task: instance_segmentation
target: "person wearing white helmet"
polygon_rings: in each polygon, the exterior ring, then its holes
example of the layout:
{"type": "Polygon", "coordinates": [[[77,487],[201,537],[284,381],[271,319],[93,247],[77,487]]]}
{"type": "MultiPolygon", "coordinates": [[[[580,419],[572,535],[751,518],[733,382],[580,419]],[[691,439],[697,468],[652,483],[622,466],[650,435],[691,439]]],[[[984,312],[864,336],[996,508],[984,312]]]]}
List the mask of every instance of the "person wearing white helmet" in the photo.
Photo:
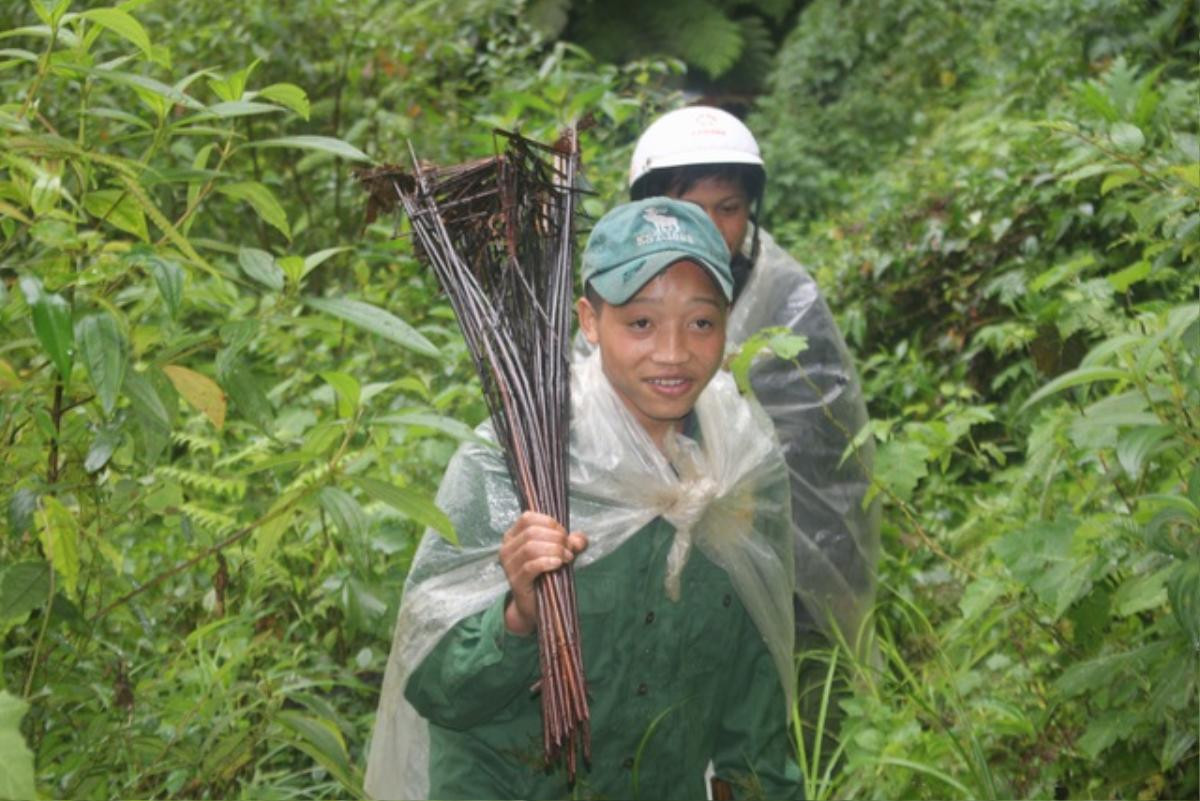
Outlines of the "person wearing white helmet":
{"type": "Polygon", "coordinates": [[[793,363],[777,359],[759,360],[749,373],[753,391],[775,425],[788,465],[791,483],[797,595],[797,643],[810,642],[817,629],[827,636],[843,638],[863,655],[870,652],[868,617],[874,602],[875,572],[879,549],[879,505],[865,503],[873,452],[869,441],[843,462],[845,448],[868,421],[862,390],[846,345],[819,288],[806,270],[756,224],[766,178],[764,162],[753,134],[739,119],[718,108],[693,105],[667,113],[650,124],[636,144],[628,175],[631,199],[664,195],[697,203],[712,217],[733,255],[735,301],[727,329],[730,345],[735,347],[763,328],[782,326],[807,339],[807,347],[793,363]]]}

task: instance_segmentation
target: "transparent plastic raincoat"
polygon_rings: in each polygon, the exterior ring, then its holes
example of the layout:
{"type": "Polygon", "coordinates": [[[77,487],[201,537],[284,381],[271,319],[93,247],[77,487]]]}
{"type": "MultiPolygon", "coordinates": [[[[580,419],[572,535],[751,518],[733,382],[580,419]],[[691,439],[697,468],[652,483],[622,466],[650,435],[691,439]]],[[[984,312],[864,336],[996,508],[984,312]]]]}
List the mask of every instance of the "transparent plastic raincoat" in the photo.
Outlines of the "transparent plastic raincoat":
{"type": "MultiPolygon", "coordinates": [[[[808,272],[760,228],[758,232],[758,253],[746,285],[733,308],[727,328],[730,346],[737,346],[761,329],[781,325],[807,338],[807,348],[796,357],[799,365],[765,356],[751,368],[750,379],[755,396],[773,422],[784,453],[790,475],[797,595],[804,608],[797,610],[798,635],[815,626],[828,633],[831,619],[850,644],[869,649],[868,639],[860,636],[864,621],[874,602],[875,570],[879,552],[879,512],[877,502],[864,509],[862,502],[869,485],[873,448],[870,442],[839,466],[846,446],[868,420],[861,387],[848,350],[826,303],[808,272]]],[[[756,238],[748,233],[747,246],[756,238]]]]}
{"type": "MultiPolygon", "coordinates": [[[[728,354],[762,329],[782,326],[807,339],[807,347],[793,363],[763,355],[752,368],[749,377],[754,394],[774,426],[789,468],[796,566],[797,636],[802,639],[814,629],[831,635],[830,620],[842,636],[863,655],[871,653],[870,638],[862,627],[875,600],[875,567],[879,556],[879,503],[863,507],[874,456],[873,442],[867,442],[841,464],[846,447],[868,420],[860,382],[844,340],[814,279],[764,229],[757,229],[758,255],[727,323],[728,354]]],[[[585,358],[595,349],[580,335],[575,340],[575,358],[585,358]]],[[[748,258],[755,236],[752,230],[745,237],[743,254],[748,258]]]]}
{"type": "MultiPolygon", "coordinates": [[[[571,529],[586,532],[590,544],[574,563],[578,572],[606,557],[653,520],[661,517],[675,529],[667,558],[662,590],[668,598],[678,598],[680,574],[695,549],[724,571],[766,645],[783,689],[779,715],[782,726],[791,704],[794,625],[794,562],[787,471],[770,422],[758,407],[739,395],[729,375],[718,372],[694,407],[695,439],[676,433],[660,452],[609,385],[595,353],[573,365],[570,461],[571,529]]],[[[493,605],[509,588],[497,556],[501,538],[520,513],[500,451],[468,442],[454,456],[438,493],[438,504],[454,521],[462,547],[454,547],[432,532],[425,533],[407,581],[387,667],[367,768],[366,790],[376,798],[425,798],[429,788],[429,729],[403,694],[411,674],[456,623],[493,605]]],[[[602,721],[593,721],[593,738],[603,737],[602,721]]],[[[490,439],[490,426],[483,424],[480,434],[490,439]]]]}

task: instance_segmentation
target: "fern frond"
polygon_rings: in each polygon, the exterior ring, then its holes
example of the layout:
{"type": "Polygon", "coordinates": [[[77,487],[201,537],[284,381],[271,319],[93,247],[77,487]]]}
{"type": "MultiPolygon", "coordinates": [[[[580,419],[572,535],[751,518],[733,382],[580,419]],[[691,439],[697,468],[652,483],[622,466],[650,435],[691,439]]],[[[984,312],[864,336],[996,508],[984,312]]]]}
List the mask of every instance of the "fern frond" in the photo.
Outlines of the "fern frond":
{"type": "Polygon", "coordinates": [[[329,465],[325,462],[299,474],[285,489],[283,493],[284,494],[309,487],[324,480],[329,474],[329,465]]]}
{"type": "Polygon", "coordinates": [[[215,468],[225,468],[254,456],[271,452],[273,446],[270,440],[260,438],[251,440],[246,447],[225,456],[213,463],[215,468]]]}
{"type": "Polygon", "coordinates": [[[188,470],[171,466],[160,466],[157,471],[157,475],[172,479],[192,489],[240,501],[244,496],[246,491],[246,483],[244,479],[236,478],[222,478],[208,473],[188,470]]]}
{"type": "Polygon", "coordinates": [[[719,77],[737,62],[743,47],[741,26],[712,2],[691,0],[690,2],[656,4],[651,14],[656,30],[674,53],[702,70],[713,78],[719,77]]]}
{"type": "Polygon", "coordinates": [[[197,432],[180,430],[172,431],[172,442],[176,445],[181,445],[187,448],[190,452],[195,453],[207,450],[213,457],[220,453],[220,444],[216,439],[197,432]]]}
{"type": "Polygon", "coordinates": [[[180,511],[187,515],[196,526],[216,536],[226,536],[238,528],[238,521],[230,516],[205,508],[190,502],[186,502],[180,506],[180,511]]]}

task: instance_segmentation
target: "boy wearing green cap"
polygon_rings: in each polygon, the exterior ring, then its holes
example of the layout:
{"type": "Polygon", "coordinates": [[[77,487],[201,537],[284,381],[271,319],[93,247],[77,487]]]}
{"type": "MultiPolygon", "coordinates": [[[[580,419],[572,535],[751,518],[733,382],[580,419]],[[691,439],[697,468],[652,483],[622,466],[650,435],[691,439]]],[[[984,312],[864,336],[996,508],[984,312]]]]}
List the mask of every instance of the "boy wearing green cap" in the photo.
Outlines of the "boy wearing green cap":
{"type": "Polygon", "coordinates": [[[618,206],[596,223],[582,258],[585,296],[577,303],[581,330],[597,348],[572,374],[571,534],[548,516],[520,512],[502,459],[494,449],[465,443],[449,466],[437,499],[460,533],[460,549],[427,533],[413,562],[395,634],[368,764],[367,791],[378,798],[705,798],[705,768],[733,784],[738,797],[801,798],[802,786],[788,734],[791,682],[793,572],[786,469],[767,417],[739,395],[728,376],[720,372],[732,285],[728,251],[717,229],[697,206],[663,197],[618,206]],[[535,579],[574,561],[590,712],[592,757],[570,789],[564,773],[542,765],[540,703],[530,689],[537,679],[535,579]]]}

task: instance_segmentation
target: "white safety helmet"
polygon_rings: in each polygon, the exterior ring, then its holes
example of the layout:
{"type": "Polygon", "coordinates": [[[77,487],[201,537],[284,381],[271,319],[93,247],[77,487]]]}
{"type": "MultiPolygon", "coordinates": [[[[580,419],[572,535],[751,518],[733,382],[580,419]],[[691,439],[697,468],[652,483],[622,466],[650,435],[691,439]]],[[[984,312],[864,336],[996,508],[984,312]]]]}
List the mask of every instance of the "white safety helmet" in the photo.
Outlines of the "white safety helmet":
{"type": "Polygon", "coordinates": [[[757,142],[748,128],[734,116],[718,108],[706,106],[690,106],[667,113],[656,120],[646,129],[636,144],[629,169],[629,187],[632,188],[639,179],[653,170],[691,165],[724,163],[754,165],[762,169],[763,163],[757,142]]]}

